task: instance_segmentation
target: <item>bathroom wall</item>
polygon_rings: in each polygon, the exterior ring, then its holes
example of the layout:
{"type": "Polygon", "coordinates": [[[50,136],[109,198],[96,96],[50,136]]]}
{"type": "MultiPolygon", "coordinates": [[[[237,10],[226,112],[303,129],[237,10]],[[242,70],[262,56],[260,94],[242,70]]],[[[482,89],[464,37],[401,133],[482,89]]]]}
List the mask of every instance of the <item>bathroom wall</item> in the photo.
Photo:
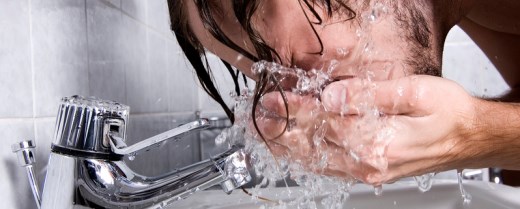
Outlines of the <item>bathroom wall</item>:
{"type": "MultiPolygon", "coordinates": [[[[42,184],[50,147],[58,103],[61,97],[78,94],[119,101],[131,107],[128,141],[133,143],[201,116],[224,116],[219,106],[201,91],[172,34],[169,30],[167,9],[165,0],[52,0],[39,1],[18,0],[0,0],[0,194],[2,208],[35,208],[24,169],[18,166],[10,145],[21,140],[33,139],[37,144],[37,160],[36,171],[42,184]]],[[[478,96],[498,94],[507,88],[497,75],[493,67],[480,51],[460,29],[455,29],[448,39],[445,54],[445,75],[462,83],[470,91],[478,96]],[[470,71],[475,76],[466,76],[470,71]]],[[[146,175],[160,174],[173,168],[191,163],[212,152],[212,141],[207,139],[201,144],[200,134],[194,134],[178,143],[167,144],[155,151],[139,156],[133,161],[129,162],[133,168],[146,175]]],[[[224,97],[231,90],[229,77],[219,64],[213,64],[224,97]]],[[[216,57],[211,56],[212,63],[217,63],[216,57]]]]}
{"type": "MultiPolygon", "coordinates": [[[[11,152],[10,144],[29,139],[35,140],[37,145],[37,160],[36,171],[42,184],[52,139],[58,104],[61,97],[75,95],[94,96],[127,104],[131,107],[131,116],[128,131],[128,142],[133,143],[167,130],[201,116],[224,116],[220,108],[200,90],[193,74],[169,29],[169,19],[165,0],[49,0],[41,1],[16,0],[0,0],[0,192],[1,208],[35,208],[24,168],[17,166],[15,155],[11,152]]],[[[160,149],[138,156],[129,165],[141,173],[147,175],[161,174],[174,168],[200,160],[202,154],[199,134],[192,134],[178,143],[165,144],[160,149]]],[[[216,77],[222,80],[219,88],[224,89],[231,83],[226,74],[217,72],[216,77]]],[[[222,66],[214,65],[215,71],[219,72],[222,66]]],[[[223,91],[225,96],[230,89],[223,91]]]]}

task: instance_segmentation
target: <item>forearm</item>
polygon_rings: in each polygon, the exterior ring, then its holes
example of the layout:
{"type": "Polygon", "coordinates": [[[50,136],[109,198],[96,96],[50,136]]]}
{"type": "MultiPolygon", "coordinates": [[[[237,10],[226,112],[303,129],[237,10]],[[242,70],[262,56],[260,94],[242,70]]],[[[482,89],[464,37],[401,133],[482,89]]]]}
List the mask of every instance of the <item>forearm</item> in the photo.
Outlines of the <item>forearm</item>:
{"type": "Polygon", "coordinates": [[[509,169],[520,170],[520,104],[516,103],[507,103],[478,100],[476,107],[476,118],[473,124],[473,133],[464,144],[468,148],[464,151],[467,157],[475,156],[478,161],[470,163],[470,167],[499,167],[509,169]]]}

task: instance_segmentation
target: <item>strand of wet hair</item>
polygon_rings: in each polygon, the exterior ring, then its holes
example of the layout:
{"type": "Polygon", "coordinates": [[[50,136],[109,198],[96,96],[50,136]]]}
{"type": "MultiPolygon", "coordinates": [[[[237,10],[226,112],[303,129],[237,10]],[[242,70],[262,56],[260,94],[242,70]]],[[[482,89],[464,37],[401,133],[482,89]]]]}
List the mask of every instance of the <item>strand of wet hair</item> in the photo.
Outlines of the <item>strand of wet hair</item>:
{"type": "Polygon", "coordinates": [[[202,54],[194,47],[182,36],[176,32],[175,32],[178,42],[182,50],[195,70],[200,84],[204,91],[218,103],[222,106],[226,114],[232,123],[234,123],[234,115],[232,111],[228,108],[223,99],[219,93],[213,82],[211,75],[211,69],[207,63],[206,68],[203,63],[203,58],[207,62],[205,54],[202,54]],[[194,58],[199,56],[199,59],[194,58]]]}
{"type": "Polygon", "coordinates": [[[257,30],[255,30],[251,23],[252,23],[252,18],[254,14],[258,8],[259,3],[255,0],[234,0],[233,3],[233,8],[234,14],[244,30],[245,30],[257,54],[259,60],[265,60],[273,62],[277,61],[282,62],[281,58],[277,52],[273,48],[266,44],[265,40],[260,36],[257,30]]]}
{"type": "Polygon", "coordinates": [[[209,5],[207,0],[195,0],[195,2],[199,11],[199,14],[205,28],[209,31],[212,36],[222,43],[236,51],[255,62],[259,61],[257,57],[247,51],[239,46],[230,39],[229,39],[218,25],[213,17],[212,11],[209,5]]]}
{"type": "MultiPolygon", "coordinates": [[[[310,53],[312,54],[316,54],[323,55],[324,48],[323,43],[313,24],[303,6],[301,2],[301,0],[298,0],[300,7],[312,30],[314,34],[318,40],[320,47],[320,48],[319,52],[315,53],[310,53]]],[[[321,18],[308,2],[307,0],[303,0],[312,13],[313,13],[320,23],[321,25],[321,18]]]]}
{"type": "Polygon", "coordinates": [[[239,78],[239,72],[237,69],[235,73],[235,71],[231,65],[227,62],[221,59],[221,60],[226,68],[230,74],[233,80],[235,87],[235,91],[238,97],[240,95],[240,91],[239,78]]]}

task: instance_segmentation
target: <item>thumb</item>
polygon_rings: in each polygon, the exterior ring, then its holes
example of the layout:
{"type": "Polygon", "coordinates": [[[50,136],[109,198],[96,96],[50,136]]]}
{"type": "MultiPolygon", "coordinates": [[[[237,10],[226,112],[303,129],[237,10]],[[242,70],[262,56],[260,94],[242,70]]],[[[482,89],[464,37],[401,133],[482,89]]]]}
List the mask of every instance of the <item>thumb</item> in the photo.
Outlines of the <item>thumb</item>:
{"type": "Polygon", "coordinates": [[[358,108],[362,104],[374,105],[381,112],[387,114],[404,114],[414,116],[425,115],[424,102],[419,99],[425,97],[427,89],[424,83],[433,78],[432,76],[421,76],[415,75],[392,80],[366,82],[366,80],[356,79],[341,80],[330,84],[324,89],[321,99],[323,104],[327,111],[345,114],[359,114],[358,108]]]}

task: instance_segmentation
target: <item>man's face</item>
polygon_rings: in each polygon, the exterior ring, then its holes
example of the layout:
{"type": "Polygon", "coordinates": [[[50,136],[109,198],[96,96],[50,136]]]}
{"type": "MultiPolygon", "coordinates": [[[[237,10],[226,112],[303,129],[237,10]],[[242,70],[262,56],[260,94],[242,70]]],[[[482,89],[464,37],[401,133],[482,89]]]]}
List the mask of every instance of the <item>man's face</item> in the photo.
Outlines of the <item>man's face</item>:
{"type": "MultiPolygon", "coordinates": [[[[427,47],[416,42],[417,36],[423,35],[420,28],[413,30],[414,19],[408,17],[413,8],[402,5],[385,5],[381,3],[371,2],[367,5],[347,5],[356,12],[356,18],[348,20],[353,14],[344,9],[339,9],[330,18],[322,5],[316,5],[312,7],[322,19],[322,24],[314,24],[319,21],[303,1],[291,0],[265,0],[260,3],[253,17],[253,26],[269,46],[273,48],[280,56],[282,64],[289,67],[296,67],[306,70],[317,69],[327,71],[334,65],[331,77],[363,77],[368,71],[375,80],[391,79],[404,76],[408,74],[424,71],[420,68],[433,68],[440,69],[440,61],[441,51],[429,33],[426,39],[427,47]]],[[[205,48],[236,67],[249,77],[256,78],[251,71],[252,61],[216,40],[203,26],[195,5],[192,1],[187,1],[190,26],[205,48]]],[[[227,36],[235,43],[252,54],[256,54],[247,33],[243,30],[234,14],[231,1],[216,1],[221,12],[215,12],[214,18],[227,36]]],[[[418,27],[425,27],[422,32],[429,32],[427,18],[423,16],[421,20],[425,21],[418,27]]]]}

